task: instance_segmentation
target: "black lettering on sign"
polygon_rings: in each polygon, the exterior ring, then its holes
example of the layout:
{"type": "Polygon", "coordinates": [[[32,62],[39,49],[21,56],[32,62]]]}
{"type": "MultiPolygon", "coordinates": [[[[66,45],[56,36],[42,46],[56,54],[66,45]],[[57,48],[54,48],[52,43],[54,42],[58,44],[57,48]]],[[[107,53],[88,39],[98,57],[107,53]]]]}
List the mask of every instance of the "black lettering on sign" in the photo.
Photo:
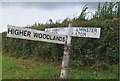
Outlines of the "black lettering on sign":
{"type": "Polygon", "coordinates": [[[57,35],[56,40],[61,41],[62,41],[62,37],[58,37],[57,35]]]}
{"type": "Polygon", "coordinates": [[[47,35],[47,39],[50,39],[50,37],[48,33],[47,35]]]}
{"type": "Polygon", "coordinates": [[[8,28],[8,35],[10,32],[12,35],[14,30],[10,28],[8,28]]]}
{"type": "Polygon", "coordinates": [[[86,33],[83,33],[82,36],[86,36],[86,33]]]}
{"type": "Polygon", "coordinates": [[[46,39],[47,35],[46,37],[46,34],[43,34],[43,39],[46,39]]]}
{"type": "Polygon", "coordinates": [[[89,28],[89,32],[94,33],[94,28],[89,28]]]}
{"type": "Polygon", "coordinates": [[[19,35],[19,30],[17,29],[14,31],[15,35],[19,35]]]}
{"type": "Polygon", "coordinates": [[[19,30],[19,36],[20,34],[24,36],[24,31],[23,30],[19,30]]]}
{"type": "Polygon", "coordinates": [[[50,40],[53,40],[51,36],[50,35],[50,40]]]}
{"type": "Polygon", "coordinates": [[[55,36],[54,35],[52,40],[55,40],[55,36]]]}
{"type": "Polygon", "coordinates": [[[10,34],[19,35],[25,36],[29,36],[30,37],[31,36],[31,32],[29,31],[16,29],[8,28],[8,32],[6,33],[10,34]]]}
{"type": "Polygon", "coordinates": [[[43,39],[50,40],[59,41],[63,41],[64,42],[65,41],[65,37],[58,36],[46,34],[44,33],[45,34],[40,33],[32,32],[24,30],[20,30],[16,29],[16,30],[9,29],[8,33],[14,32],[13,33],[13,34],[18,35],[29,36],[30,38],[31,33],[33,33],[33,37],[43,39]]]}
{"type": "Polygon", "coordinates": [[[27,33],[27,36],[31,37],[31,32],[29,30],[27,33]]]}
{"type": "Polygon", "coordinates": [[[62,37],[59,37],[59,41],[62,41],[62,37]]]}
{"type": "Polygon", "coordinates": [[[78,32],[77,35],[81,36],[86,37],[86,33],[78,32]]]}
{"type": "Polygon", "coordinates": [[[25,36],[27,36],[27,31],[24,31],[23,34],[25,36]]]}
{"type": "Polygon", "coordinates": [[[65,42],[65,37],[63,37],[63,42],[65,42]]]}
{"type": "Polygon", "coordinates": [[[76,28],[77,33],[78,31],[82,31],[82,29],[80,28],[76,28]]]}
{"type": "Polygon", "coordinates": [[[95,27],[94,32],[97,33],[97,29],[95,27]]]}
{"type": "Polygon", "coordinates": [[[41,33],[37,33],[33,32],[33,36],[36,38],[39,38],[37,37],[42,38],[42,34],[41,33]]]}
{"type": "Polygon", "coordinates": [[[33,32],[34,37],[36,37],[37,39],[38,35],[38,34],[33,32]]]}
{"type": "Polygon", "coordinates": [[[93,29],[92,27],[91,32],[94,33],[94,28],[93,29]]]}
{"type": "Polygon", "coordinates": [[[88,32],[88,29],[85,28],[81,31],[85,32],[88,32]]]}
{"type": "Polygon", "coordinates": [[[40,34],[39,32],[39,38],[42,38],[43,37],[41,32],[40,34]]]}

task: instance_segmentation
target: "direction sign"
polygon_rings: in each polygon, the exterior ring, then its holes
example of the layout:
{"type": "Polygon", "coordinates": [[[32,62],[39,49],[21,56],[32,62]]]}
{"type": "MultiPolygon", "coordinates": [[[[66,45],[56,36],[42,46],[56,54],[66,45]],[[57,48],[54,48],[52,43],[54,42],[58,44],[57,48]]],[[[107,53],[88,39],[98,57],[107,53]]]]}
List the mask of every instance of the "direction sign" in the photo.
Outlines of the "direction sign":
{"type": "MultiPolygon", "coordinates": [[[[80,37],[85,37],[96,38],[100,38],[100,28],[96,28],[92,27],[93,28],[89,27],[71,27],[71,36],[80,37]]],[[[59,34],[68,35],[66,34],[67,30],[67,27],[63,28],[62,26],[61,28],[57,27],[58,28],[49,28],[45,29],[46,32],[50,32],[59,34]]]]}
{"type": "Polygon", "coordinates": [[[32,40],[40,41],[47,42],[56,43],[61,44],[65,44],[66,38],[66,36],[65,35],[55,34],[50,32],[40,31],[32,29],[20,27],[13,26],[11,25],[6,26],[8,27],[7,36],[8,37],[18,38],[32,40]]]}
{"type": "Polygon", "coordinates": [[[72,36],[81,37],[85,37],[96,38],[100,38],[100,28],[96,28],[86,27],[88,28],[82,27],[76,27],[72,28],[72,36]]]}
{"type": "Polygon", "coordinates": [[[54,33],[67,35],[67,28],[69,27],[63,27],[65,28],[62,27],[60,28],[46,28],[45,30],[46,32],[50,32],[54,33]]]}

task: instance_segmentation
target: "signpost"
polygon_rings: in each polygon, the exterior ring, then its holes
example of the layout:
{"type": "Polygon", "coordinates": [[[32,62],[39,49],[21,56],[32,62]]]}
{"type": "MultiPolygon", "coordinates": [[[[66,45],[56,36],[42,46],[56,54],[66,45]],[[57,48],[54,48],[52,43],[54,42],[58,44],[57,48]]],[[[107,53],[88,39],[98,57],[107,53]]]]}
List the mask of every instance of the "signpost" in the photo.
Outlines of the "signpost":
{"type": "Polygon", "coordinates": [[[65,80],[68,79],[68,67],[70,59],[71,42],[71,36],[78,37],[85,37],[96,38],[100,38],[100,28],[88,27],[71,27],[71,23],[69,23],[68,27],[64,27],[63,29],[63,27],[59,28],[60,27],[56,28],[48,28],[44,30],[46,31],[40,31],[32,29],[24,28],[8,25],[7,37],[19,38],[24,39],[39,41],[48,42],[53,43],[64,44],[64,52],[62,64],[61,69],[60,78],[61,80],[65,80]]]}
{"type": "Polygon", "coordinates": [[[66,80],[67,78],[68,80],[68,68],[70,57],[71,42],[71,36],[78,37],[85,37],[96,38],[100,38],[100,28],[96,28],[92,27],[93,28],[89,27],[71,27],[71,25],[70,23],[68,27],[64,27],[63,29],[63,27],[51,28],[46,28],[45,30],[46,32],[50,32],[60,34],[66,35],[67,36],[67,40],[64,46],[64,52],[62,64],[61,68],[60,79],[66,80]]]}
{"type": "Polygon", "coordinates": [[[39,41],[48,42],[52,43],[65,44],[66,38],[66,36],[64,35],[56,34],[48,32],[40,31],[32,29],[25,28],[19,27],[8,25],[7,37],[11,37],[16,38],[25,39],[39,41]]]}

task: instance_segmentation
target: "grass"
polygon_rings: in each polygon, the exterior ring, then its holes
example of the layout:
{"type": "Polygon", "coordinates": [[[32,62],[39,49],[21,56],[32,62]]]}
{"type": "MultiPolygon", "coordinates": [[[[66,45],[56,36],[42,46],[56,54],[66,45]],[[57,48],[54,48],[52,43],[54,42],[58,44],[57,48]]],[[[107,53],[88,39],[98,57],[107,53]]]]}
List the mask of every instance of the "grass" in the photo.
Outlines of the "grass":
{"type": "Polygon", "coordinates": [[[2,69],[3,73],[2,71],[3,77],[1,78],[6,79],[39,79],[39,78],[43,79],[54,78],[59,72],[60,71],[59,68],[55,67],[53,67],[47,64],[48,65],[41,64],[43,63],[37,64],[31,62],[33,61],[27,60],[17,59],[13,57],[9,57],[3,56],[3,62],[2,66],[3,70],[2,69]]]}
{"type": "MultiPolygon", "coordinates": [[[[55,66],[51,64],[42,63],[38,63],[34,61],[27,59],[29,60],[24,60],[20,58],[18,59],[14,57],[11,57],[3,55],[2,60],[3,64],[2,65],[2,78],[5,79],[55,79],[59,78],[60,68],[60,66],[55,66]]],[[[81,69],[77,70],[79,69],[74,69],[70,68],[69,70],[69,74],[68,78],[71,79],[118,79],[118,66],[117,68],[115,64],[114,66],[112,66],[110,70],[104,71],[88,71],[81,69]]]]}

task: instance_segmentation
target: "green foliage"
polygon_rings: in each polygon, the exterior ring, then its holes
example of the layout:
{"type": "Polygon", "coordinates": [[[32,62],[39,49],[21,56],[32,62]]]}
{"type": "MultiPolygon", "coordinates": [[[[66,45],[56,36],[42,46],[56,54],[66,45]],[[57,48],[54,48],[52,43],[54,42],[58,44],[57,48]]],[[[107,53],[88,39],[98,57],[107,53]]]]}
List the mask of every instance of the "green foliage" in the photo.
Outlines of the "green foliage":
{"type": "Polygon", "coordinates": [[[118,17],[118,2],[109,2],[111,3],[105,2],[105,4],[101,7],[100,1],[98,4],[98,8],[96,12],[93,16],[93,18],[102,19],[111,19],[115,17],[118,17]]]}
{"type": "Polygon", "coordinates": [[[88,13],[86,11],[88,8],[86,4],[83,8],[81,13],[79,17],[78,18],[78,19],[85,20],[85,18],[88,13]]]}
{"type": "Polygon", "coordinates": [[[93,65],[91,69],[97,71],[102,71],[109,70],[110,69],[110,65],[106,63],[99,63],[94,65],[93,65]]]}

